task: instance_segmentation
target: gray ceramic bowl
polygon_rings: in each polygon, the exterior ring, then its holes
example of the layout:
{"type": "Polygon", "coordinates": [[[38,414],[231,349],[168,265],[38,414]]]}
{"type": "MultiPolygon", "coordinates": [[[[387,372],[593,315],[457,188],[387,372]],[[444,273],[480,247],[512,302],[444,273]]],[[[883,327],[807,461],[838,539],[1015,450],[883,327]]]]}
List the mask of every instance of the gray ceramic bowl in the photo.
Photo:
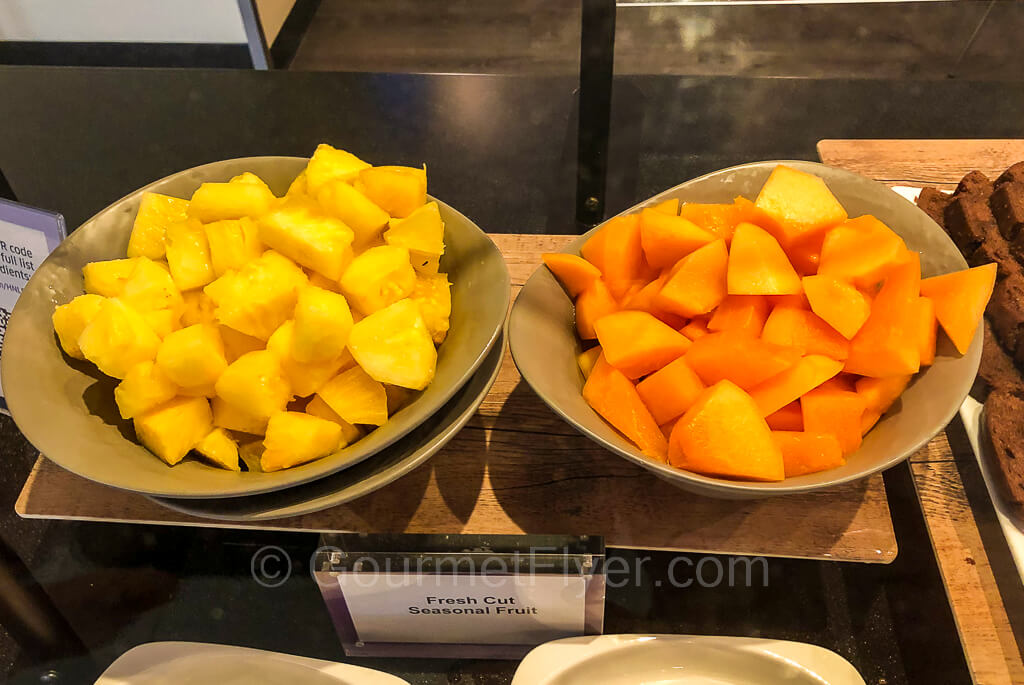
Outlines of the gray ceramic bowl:
{"type": "Polygon", "coordinates": [[[116,381],[100,375],[91,364],[67,359],[59,349],[50,319],[54,308],[83,292],[81,268],[87,262],[123,257],[142,192],[147,190],[187,198],[204,181],[225,181],[244,171],[252,171],[265,180],[276,194],[281,195],[308,160],[294,157],[255,157],[221,161],[186,170],[151,184],[119,200],[79,227],[47,258],[28,283],[11,316],[4,343],[0,372],[10,412],[25,436],[48,458],[80,476],[105,484],[150,495],[180,498],[234,497],[277,490],[313,481],[358,463],[388,447],[434,414],[471,378],[501,334],[510,296],[510,276],[498,248],[472,221],[438,200],[446,228],[446,252],[440,264],[453,281],[451,331],[439,350],[436,375],[432,384],[384,425],[351,446],[325,458],[295,468],[273,473],[232,473],[189,459],[171,468],[134,442],[130,423],[120,419],[112,397],[116,381]]]}
{"type": "MultiPolygon", "coordinates": [[[[970,389],[978,369],[982,345],[980,327],[966,355],[959,356],[948,339],[941,335],[935,363],[917,376],[893,408],[879,422],[843,467],[773,483],[738,482],[679,470],[645,456],[590,408],[580,395],[584,380],[574,357],[582,349],[575,332],[573,303],[549,271],[541,266],[529,279],[515,301],[509,320],[509,343],[513,358],[523,377],[553,410],[582,433],[612,451],[686,490],[720,498],[751,498],[817,490],[860,479],[898,464],[921,448],[952,419],[970,389]]],[[[851,216],[874,214],[902,237],[910,249],[921,252],[923,276],[931,276],[966,268],[967,264],[949,237],[921,210],[880,183],[846,171],[811,162],[793,161],[768,161],[732,167],[681,184],[631,208],[627,214],[674,197],[686,202],[716,203],[731,202],[738,194],[753,199],[774,167],[781,163],[822,177],[851,216]]],[[[584,242],[599,227],[569,244],[564,251],[576,255],[584,242]]]]}

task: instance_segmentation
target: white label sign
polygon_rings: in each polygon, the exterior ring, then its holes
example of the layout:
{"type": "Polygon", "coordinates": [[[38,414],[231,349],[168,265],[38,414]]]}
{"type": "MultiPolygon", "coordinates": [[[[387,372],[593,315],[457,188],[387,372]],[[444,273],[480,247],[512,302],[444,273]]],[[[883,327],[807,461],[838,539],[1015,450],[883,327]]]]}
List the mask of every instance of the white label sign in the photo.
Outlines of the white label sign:
{"type": "Polygon", "coordinates": [[[342,573],[338,579],[360,642],[454,643],[459,644],[537,644],[554,639],[584,634],[586,578],[581,576],[543,575],[522,576],[401,574],[389,573],[342,573]]]}

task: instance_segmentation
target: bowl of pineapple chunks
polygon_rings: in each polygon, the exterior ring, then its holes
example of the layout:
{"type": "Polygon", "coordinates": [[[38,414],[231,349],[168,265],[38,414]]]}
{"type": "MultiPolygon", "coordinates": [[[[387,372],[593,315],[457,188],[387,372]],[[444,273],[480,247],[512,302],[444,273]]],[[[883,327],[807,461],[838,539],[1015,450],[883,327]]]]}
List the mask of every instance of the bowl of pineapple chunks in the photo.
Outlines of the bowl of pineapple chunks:
{"type": "Polygon", "coordinates": [[[672,188],[616,216],[556,253],[550,254],[521,290],[509,319],[509,347],[523,377],[553,410],[594,441],[685,489],[716,497],[745,498],[813,491],[857,480],[895,465],[922,447],[952,419],[972,386],[979,365],[982,342],[981,319],[996,278],[995,263],[969,268],[950,238],[925,213],[883,185],[852,173],[809,162],[759,162],[722,170],[672,188]]]}
{"type": "Polygon", "coordinates": [[[427,194],[426,167],[374,166],[345,151],[321,144],[311,158],[257,157],[215,162],[174,174],[122,198],[79,227],[51,254],[29,281],[10,318],[2,358],[4,389],[12,417],[25,435],[43,454],[66,469],[97,482],[150,495],[181,498],[233,497],[277,490],[316,480],[374,456],[427,420],[471,378],[500,336],[510,297],[509,274],[499,250],[479,228],[459,212],[427,194]]]}

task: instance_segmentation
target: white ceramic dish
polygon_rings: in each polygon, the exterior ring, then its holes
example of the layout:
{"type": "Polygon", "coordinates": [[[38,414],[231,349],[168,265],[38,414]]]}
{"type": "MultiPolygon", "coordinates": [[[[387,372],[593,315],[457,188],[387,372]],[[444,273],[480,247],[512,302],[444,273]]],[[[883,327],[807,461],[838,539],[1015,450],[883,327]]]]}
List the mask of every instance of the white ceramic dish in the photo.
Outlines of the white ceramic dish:
{"type": "Polygon", "coordinates": [[[850,663],[832,651],[810,644],[757,638],[671,635],[605,635],[568,638],[543,644],[530,652],[515,673],[512,685],[684,685],[866,685],[864,681],[850,663]]]}

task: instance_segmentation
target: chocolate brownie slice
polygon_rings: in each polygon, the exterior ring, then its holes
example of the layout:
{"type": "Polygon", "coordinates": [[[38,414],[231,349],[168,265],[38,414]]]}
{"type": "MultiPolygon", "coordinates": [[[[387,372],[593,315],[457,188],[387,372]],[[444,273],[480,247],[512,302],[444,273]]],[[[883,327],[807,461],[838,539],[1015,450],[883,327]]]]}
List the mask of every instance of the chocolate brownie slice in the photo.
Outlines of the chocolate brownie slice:
{"type": "Polygon", "coordinates": [[[986,309],[986,313],[990,320],[996,337],[1005,349],[1016,352],[1019,344],[1024,338],[1024,278],[1017,276],[1010,276],[996,284],[992,296],[986,309]]]}
{"type": "Polygon", "coordinates": [[[991,211],[1003,236],[1008,240],[1012,241],[1017,238],[1024,226],[1024,182],[1009,182],[1001,185],[994,191],[989,201],[991,211]]]}
{"type": "Polygon", "coordinates": [[[979,195],[966,194],[955,198],[947,207],[944,213],[944,227],[963,254],[968,255],[972,254],[984,240],[987,234],[998,233],[998,229],[988,205],[987,198],[979,195]]]}
{"type": "Polygon", "coordinates": [[[985,402],[984,425],[992,448],[990,461],[994,467],[1003,490],[1008,500],[1016,506],[1024,506],[1024,399],[1014,394],[1004,391],[996,391],[991,394],[985,402]]]}
{"type": "Polygon", "coordinates": [[[997,281],[1012,275],[1024,275],[1024,269],[1014,256],[1011,247],[1003,237],[997,233],[993,236],[987,237],[977,249],[967,257],[968,262],[972,267],[994,262],[997,266],[997,281]]]}
{"type": "Polygon", "coordinates": [[[1024,182],[1024,161],[1020,161],[1012,165],[997,178],[994,184],[996,187],[1006,183],[1019,182],[1024,182]]]}
{"type": "Polygon", "coordinates": [[[944,214],[947,206],[952,202],[952,196],[946,193],[941,192],[935,188],[930,187],[922,189],[915,203],[938,224],[943,227],[945,226],[944,214]]]}
{"type": "Polygon", "coordinates": [[[983,172],[975,170],[965,175],[958,185],[954,194],[955,196],[972,195],[979,195],[987,198],[993,192],[993,184],[983,172]]]}
{"type": "MultiPolygon", "coordinates": [[[[979,370],[979,376],[992,391],[1004,391],[1013,393],[1024,397],[1024,380],[1014,365],[1012,360],[996,339],[990,323],[987,318],[983,322],[983,329],[984,341],[979,370]]],[[[988,393],[985,392],[977,393],[973,391],[971,395],[982,401],[988,393]]]]}

